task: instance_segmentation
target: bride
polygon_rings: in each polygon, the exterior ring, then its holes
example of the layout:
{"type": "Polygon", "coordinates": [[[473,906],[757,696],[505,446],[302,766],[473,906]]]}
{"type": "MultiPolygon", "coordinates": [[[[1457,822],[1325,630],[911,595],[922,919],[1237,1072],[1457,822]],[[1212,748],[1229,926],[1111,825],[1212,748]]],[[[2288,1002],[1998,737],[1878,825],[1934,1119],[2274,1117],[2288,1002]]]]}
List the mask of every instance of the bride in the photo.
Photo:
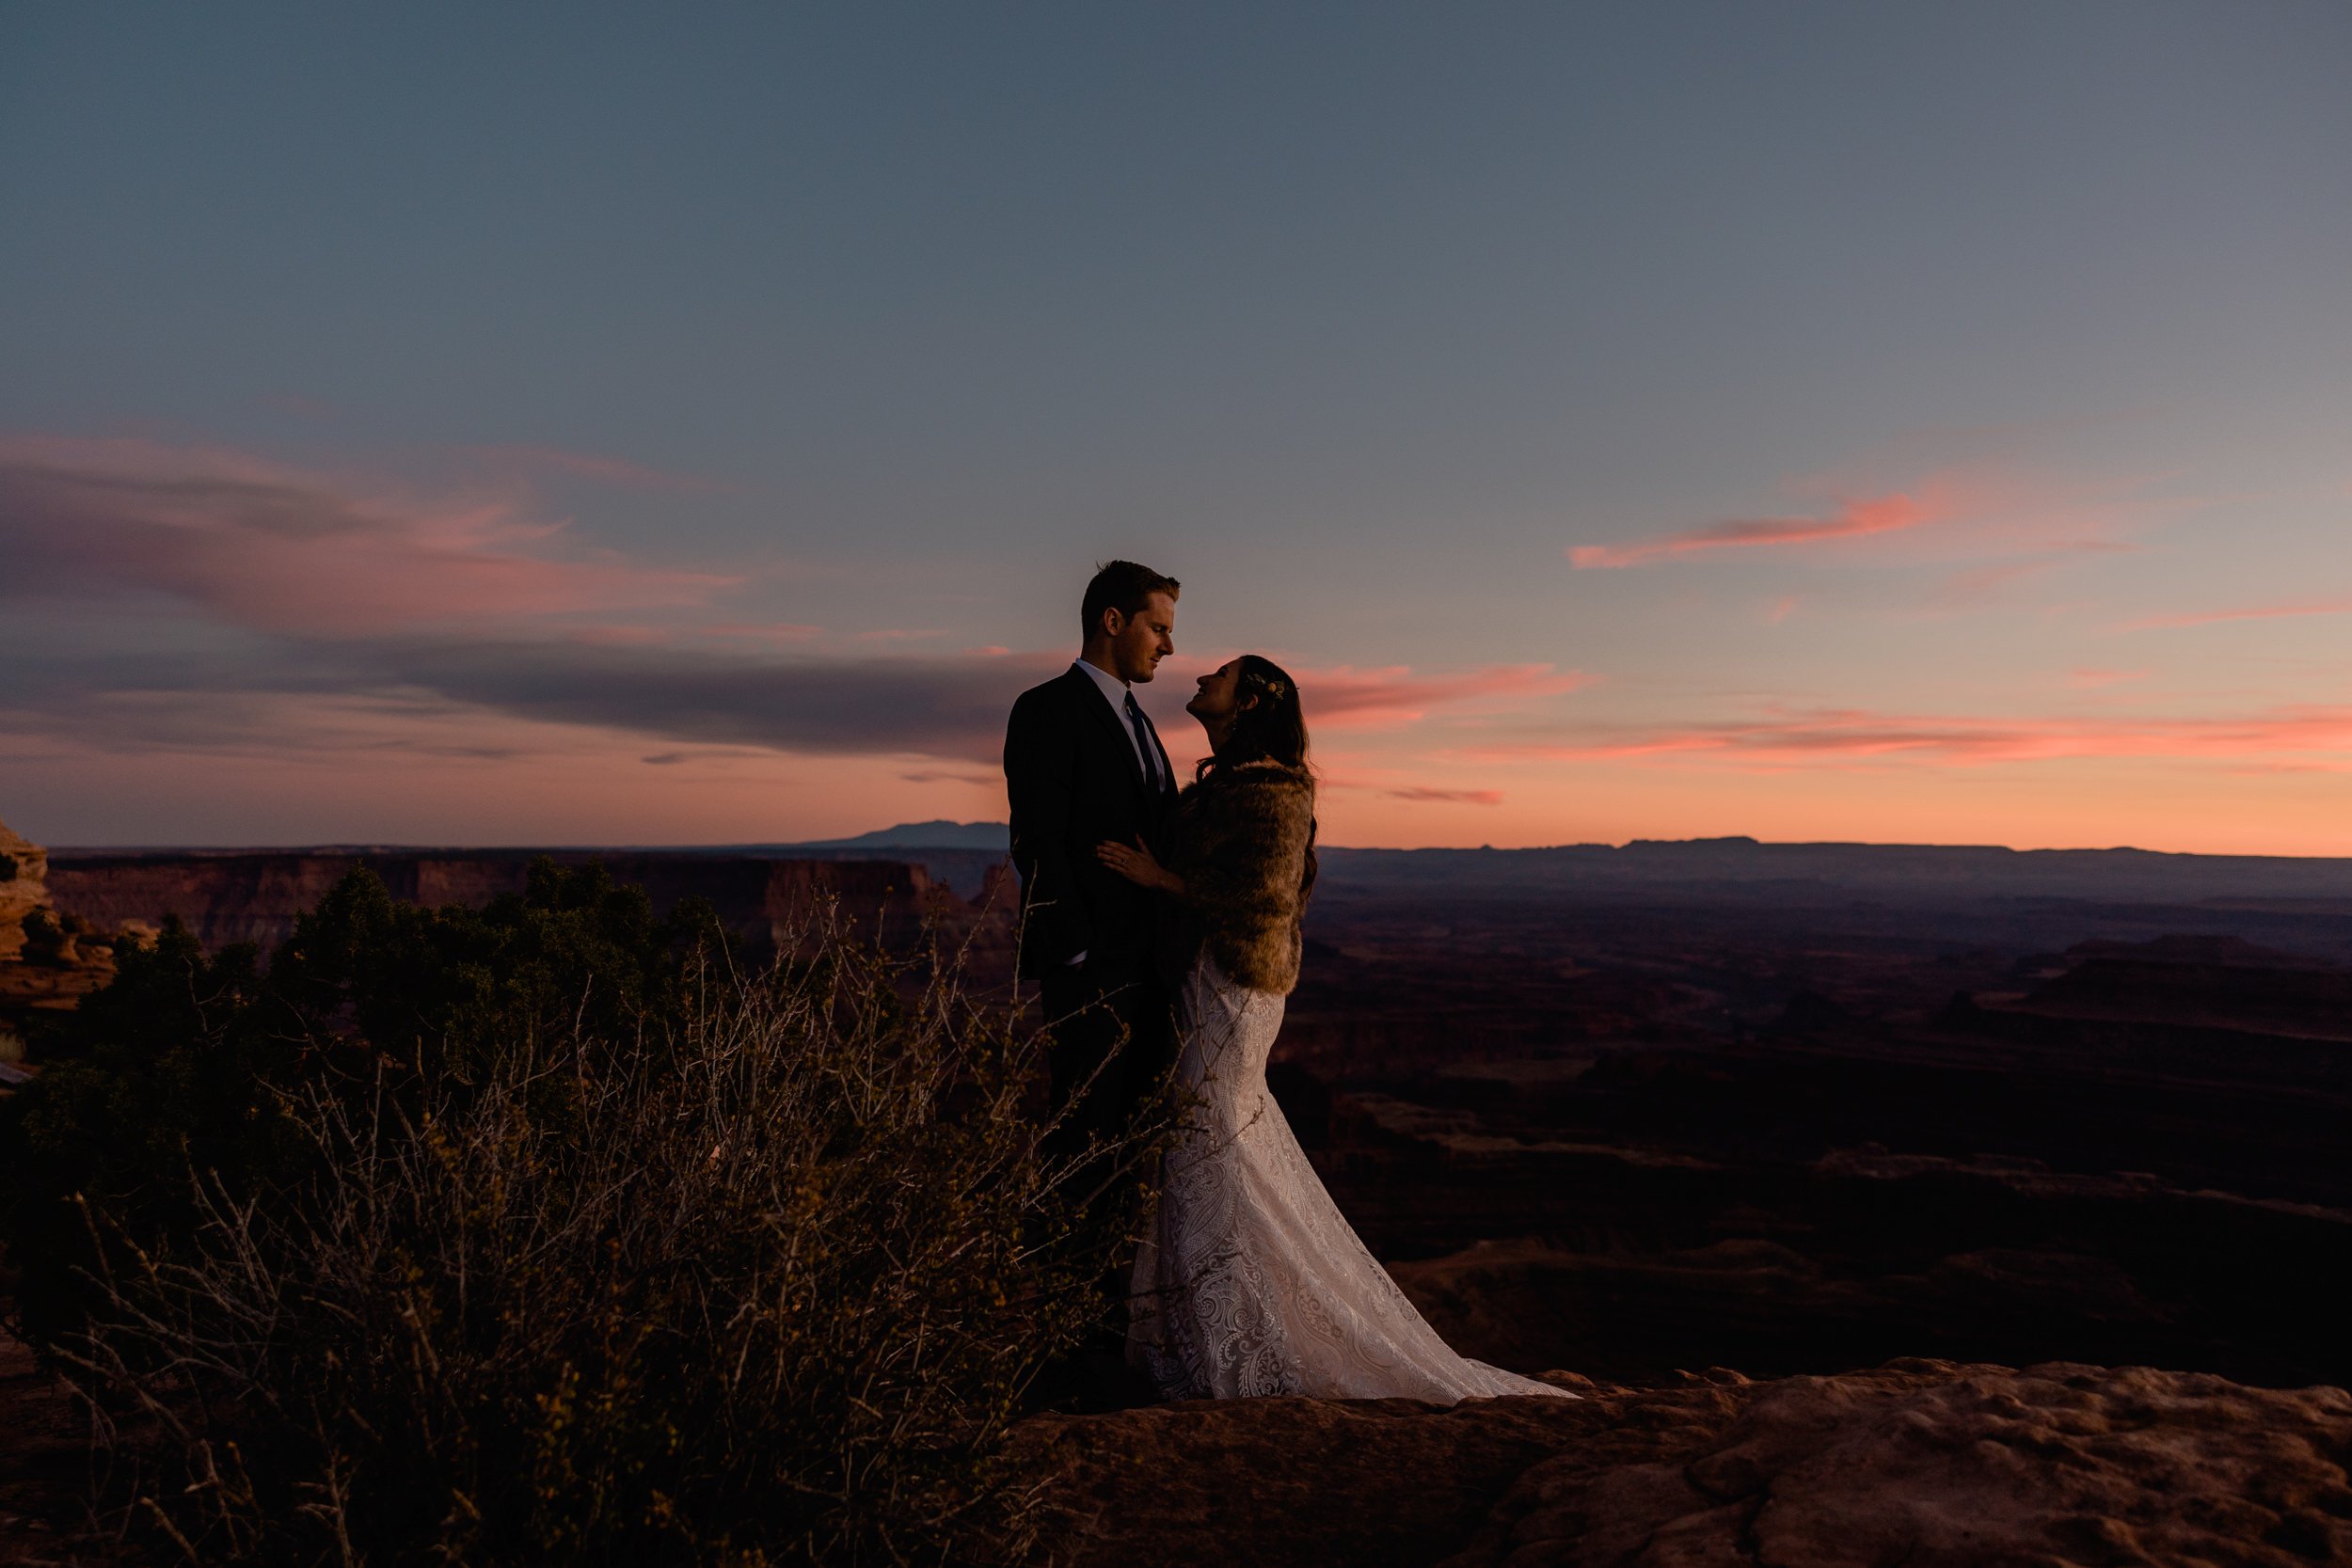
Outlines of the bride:
{"type": "Polygon", "coordinates": [[[1134,1263],[1128,1356],[1170,1399],[1289,1394],[1331,1398],[1406,1397],[1435,1401],[1518,1394],[1575,1396],[1454,1354],[1424,1321],[1355,1234],[1321,1183],[1268,1091],[1263,1074],[1301,959],[1300,911],[1315,874],[1312,778],[1306,766],[1307,735],[1295,682],[1270,660],[1246,654],[1202,678],[1187,710],[1202,723],[1214,752],[1182,797],[1165,835],[1166,865],[1141,846],[1101,845],[1097,855],[1121,877],[1169,895],[1183,913],[1180,932],[1189,965],[1177,990],[1178,1088],[1187,1104],[1185,1123],[1163,1170],[1160,1200],[1134,1263]]]}

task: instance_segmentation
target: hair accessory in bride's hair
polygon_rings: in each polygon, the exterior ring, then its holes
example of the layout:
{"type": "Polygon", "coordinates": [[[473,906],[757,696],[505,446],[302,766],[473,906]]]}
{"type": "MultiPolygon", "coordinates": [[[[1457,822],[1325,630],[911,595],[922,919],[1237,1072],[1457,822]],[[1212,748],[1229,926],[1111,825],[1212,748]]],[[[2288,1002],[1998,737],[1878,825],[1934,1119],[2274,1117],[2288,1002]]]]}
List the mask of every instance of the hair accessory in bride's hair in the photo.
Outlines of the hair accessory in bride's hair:
{"type": "Polygon", "coordinates": [[[1282,681],[1269,677],[1262,677],[1258,683],[1271,696],[1277,699],[1286,697],[1289,693],[1288,686],[1282,681]]]}

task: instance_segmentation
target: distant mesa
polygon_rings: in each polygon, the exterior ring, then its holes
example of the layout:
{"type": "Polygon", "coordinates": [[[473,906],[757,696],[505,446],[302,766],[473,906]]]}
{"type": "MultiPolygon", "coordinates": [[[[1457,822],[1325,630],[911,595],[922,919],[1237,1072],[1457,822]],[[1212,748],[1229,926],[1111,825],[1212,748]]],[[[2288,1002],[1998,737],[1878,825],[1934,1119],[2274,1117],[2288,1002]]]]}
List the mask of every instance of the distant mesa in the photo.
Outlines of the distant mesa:
{"type": "Polygon", "coordinates": [[[901,824],[851,836],[824,840],[705,847],[687,853],[834,862],[874,860],[902,861],[920,865],[935,882],[953,888],[961,896],[985,903],[993,896],[992,890],[1006,876],[1010,836],[1009,825],[1002,822],[961,822],[937,819],[901,824]]]}
{"type": "Polygon", "coordinates": [[[2013,850],[2003,847],[1838,843],[1765,843],[1745,836],[1685,841],[1636,840],[1626,845],[1583,844],[1499,851],[1454,848],[1397,849],[1328,847],[1321,853],[1325,887],[1386,894],[1476,888],[1489,894],[1549,896],[1638,890],[1664,897],[1762,902],[1782,909],[1805,900],[1833,903],[1858,898],[1905,903],[2050,899],[2187,903],[2224,899],[2303,900],[2352,905],[2352,858],[2172,854],[2127,848],[2013,850]]]}
{"type": "Polygon", "coordinates": [[[915,823],[905,823],[845,838],[810,841],[781,847],[788,848],[874,849],[939,848],[1009,851],[1009,824],[987,821],[961,823],[943,818],[915,823]]]}

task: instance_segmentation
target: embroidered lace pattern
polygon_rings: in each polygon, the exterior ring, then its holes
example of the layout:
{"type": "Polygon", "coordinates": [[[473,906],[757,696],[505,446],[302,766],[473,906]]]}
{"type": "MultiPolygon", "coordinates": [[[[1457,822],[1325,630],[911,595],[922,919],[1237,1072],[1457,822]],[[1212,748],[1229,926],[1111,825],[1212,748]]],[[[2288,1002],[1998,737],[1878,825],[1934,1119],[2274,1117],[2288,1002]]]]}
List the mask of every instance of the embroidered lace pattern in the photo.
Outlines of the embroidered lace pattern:
{"type": "Polygon", "coordinates": [[[1184,1133],[1166,1161],[1159,1209],[1135,1261],[1129,1357],[1171,1399],[1288,1394],[1330,1398],[1406,1397],[1437,1402],[1503,1395],[1574,1395],[1454,1354],[1424,1321],[1338,1211],[1265,1086],[1264,1069],[1283,1015],[1285,997],[1235,985],[1205,953],[1197,958],[1179,999],[1180,1085],[1191,1099],[1184,1133]]]}

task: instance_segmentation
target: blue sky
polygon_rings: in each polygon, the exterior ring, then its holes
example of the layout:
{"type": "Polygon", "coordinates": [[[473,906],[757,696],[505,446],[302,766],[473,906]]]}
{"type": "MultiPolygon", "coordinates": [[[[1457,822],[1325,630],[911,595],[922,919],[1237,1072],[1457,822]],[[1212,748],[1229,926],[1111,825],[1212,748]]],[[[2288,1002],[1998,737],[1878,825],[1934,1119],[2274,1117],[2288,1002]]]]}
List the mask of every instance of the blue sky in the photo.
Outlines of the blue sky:
{"type": "MultiPolygon", "coordinates": [[[[1185,579],[1178,642],[1188,661],[1271,650],[1325,697],[1326,813],[1340,841],[1526,843],[1713,832],[2352,852],[2352,706],[2343,653],[2352,567],[2352,10],[2328,4],[1917,6],[783,8],[0,6],[0,816],[54,842],[689,841],[850,832],[894,816],[996,816],[989,716],[1058,657],[1090,562],[1135,554],[1185,579]]],[[[1152,700],[1179,727],[1180,678],[1152,700]]]]}

